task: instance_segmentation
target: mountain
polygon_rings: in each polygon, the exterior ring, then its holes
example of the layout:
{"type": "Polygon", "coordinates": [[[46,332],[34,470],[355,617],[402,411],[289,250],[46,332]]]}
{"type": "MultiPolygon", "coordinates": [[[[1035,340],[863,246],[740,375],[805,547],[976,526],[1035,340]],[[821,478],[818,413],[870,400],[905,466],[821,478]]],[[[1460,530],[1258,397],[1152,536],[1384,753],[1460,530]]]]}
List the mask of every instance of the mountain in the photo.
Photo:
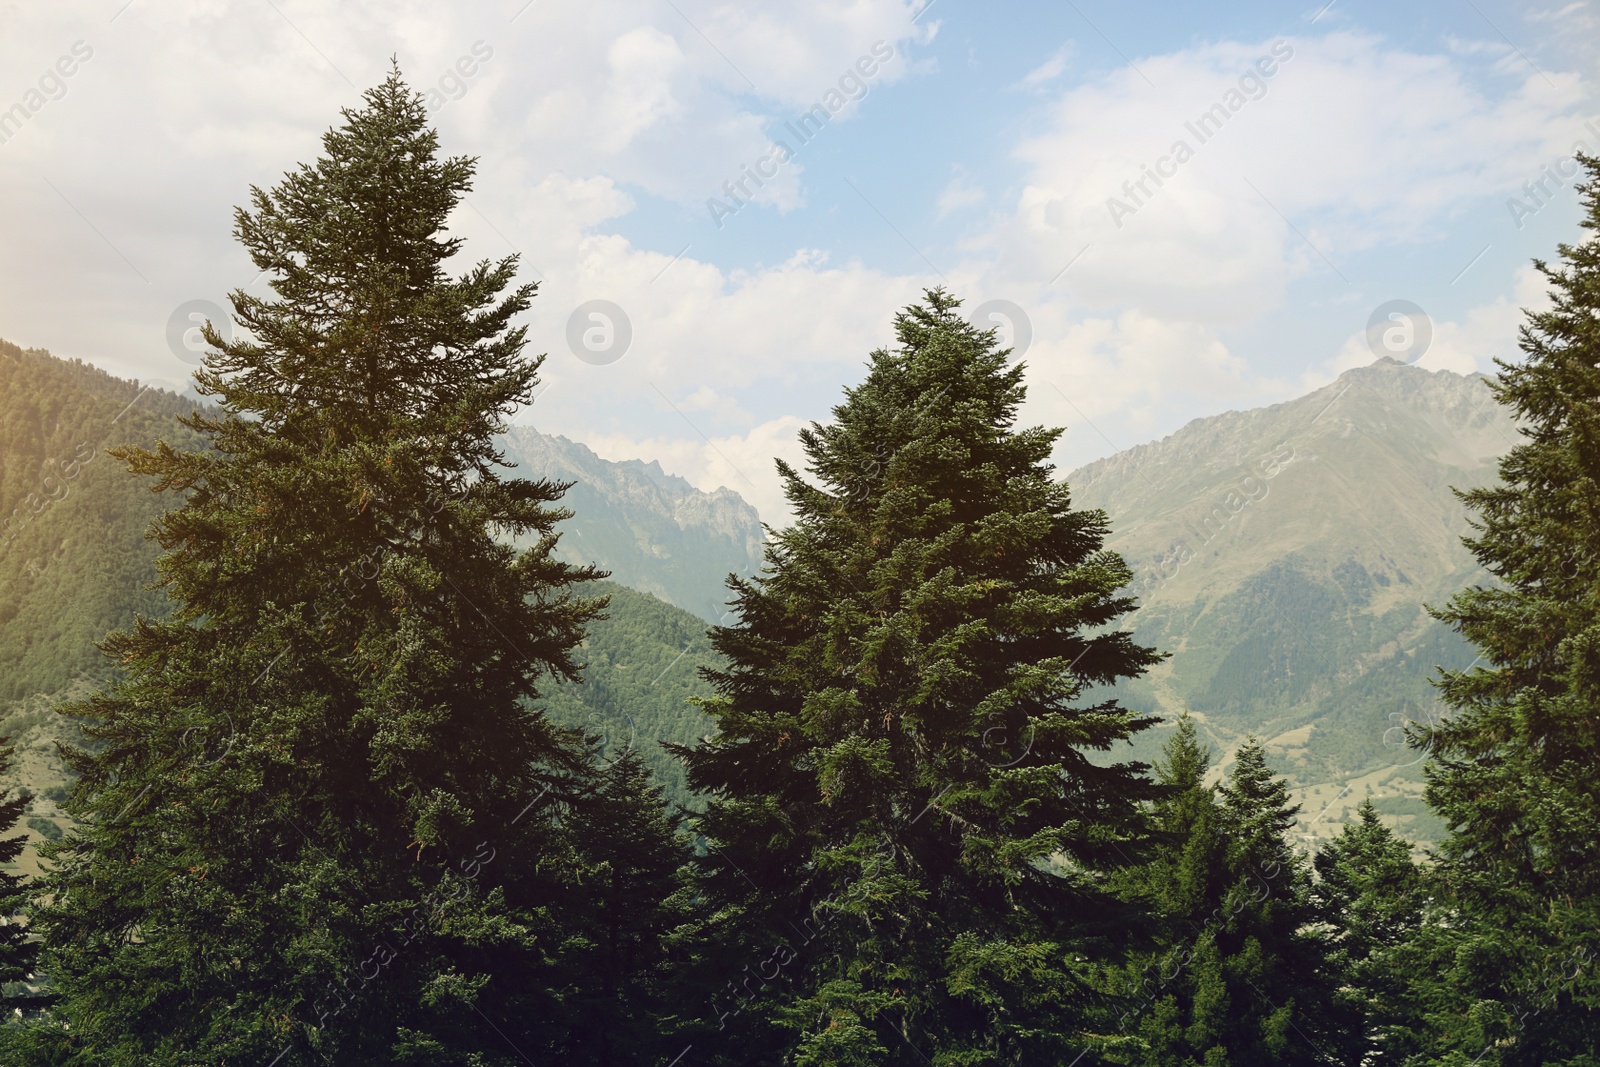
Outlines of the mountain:
{"type": "MultiPolygon", "coordinates": [[[[1165,438],[1087,465],[1068,476],[1076,505],[1104,508],[1112,522],[1111,546],[1134,568],[1140,606],[1132,625],[1140,640],[1172,654],[1147,677],[1123,687],[1122,696],[1134,705],[1170,718],[1187,709],[1225,753],[1249,732],[1264,738],[1278,765],[1299,786],[1303,833],[1318,840],[1336,832],[1344,814],[1369,794],[1394,825],[1415,839],[1430,839],[1437,830],[1421,801],[1420,755],[1403,744],[1404,727],[1426,730],[1439,712],[1429,681],[1438,665],[1465,667],[1474,652],[1424,610],[1469,584],[1487,580],[1459,539],[1471,529],[1453,490],[1490,483],[1517,430],[1478,377],[1384,361],[1345,372],[1336,382],[1287,403],[1200,419],[1165,438]]],[[[1140,750],[1153,752],[1166,733],[1150,730],[1140,750]]]]}
{"type": "Polygon", "coordinates": [[[757,512],[734,491],[723,486],[710,493],[699,491],[682,478],[664,473],[657,462],[603,460],[583,444],[517,426],[497,442],[516,467],[516,476],[575,482],[563,502],[577,514],[567,524],[557,552],[571,563],[597,562],[610,571],[613,581],[654,595],[714,623],[726,612],[725,579],[729,573],[752,574],[759,568],[764,535],[757,512]]]}
{"type": "Polygon", "coordinates": [[[60,697],[84,695],[113,671],[95,645],[107,632],[129,626],[137,614],[165,611],[165,595],[149,588],[156,578],[155,547],[142,536],[167,505],[106,452],[122,444],[153,445],[159,437],[191,447],[196,437],[175,419],[195,405],[168,392],[113,377],[83,362],[62,360],[0,341],[0,736],[10,737],[17,747],[11,782],[38,794],[27,823],[34,837],[60,836],[58,801],[65,776],[55,743],[78,740],[72,724],[49,710],[60,697]]]}
{"type": "MultiPolygon", "coordinates": [[[[1473,652],[1423,609],[1486,577],[1459,540],[1471,528],[1451,489],[1486,484],[1517,433],[1481,379],[1381,361],[1294,401],[1196,420],[1170,436],[1087,465],[1069,475],[1076,506],[1103,507],[1112,521],[1111,543],[1136,571],[1136,634],[1172,657],[1119,693],[1131,705],[1171,718],[1188,709],[1224,755],[1247,733],[1259,734],[1298,789],[1307,839],[1326,838],[1369,792],[1393,825],[1418,841],[1437,832],[1420,800],[1420,755],[1401,744],[1404,725],[1426,727],[1438,710],[1429,681],[1437,665],[1466,666],[1473,652]]],[[[196,440],[174,420],[194,402],[72,362],[0,343],[0,732],[18,739],[21,780],[36,792],[35,818],[58,817],[49,795],[64,779],[52,745],[70,726],[48,711],[53,695],[98,683],[111,669],[94,647],[103,633],[165,608],[162,594],[149,589],[157,549],[141,535],[171,500],[126,473],[105,449],[164,438],[191,448],[196,440]]],[[[609,618],[592,627],[581,658],[589,663],[583,684],[552,686],[543,697],[553,717],[640,749],[677,803],[690,803],[680,772],[656,741],[692,742],[706,722],[687,700],[707,693],[697,669],[714,662],[703,624],[721,615],[724,575],[754,570],[763,533],[754,510],[727,488],[704,494],[652,463],[605,461],[580,444],[517,426],[499,442],[520,475],[572,481],[560,550],[572,561],[595,561],[611,572],[609,618]]],[[[1158,727],[1138,742],[1139,754],[1153,755],[1166,732],[1158,727]]]]}

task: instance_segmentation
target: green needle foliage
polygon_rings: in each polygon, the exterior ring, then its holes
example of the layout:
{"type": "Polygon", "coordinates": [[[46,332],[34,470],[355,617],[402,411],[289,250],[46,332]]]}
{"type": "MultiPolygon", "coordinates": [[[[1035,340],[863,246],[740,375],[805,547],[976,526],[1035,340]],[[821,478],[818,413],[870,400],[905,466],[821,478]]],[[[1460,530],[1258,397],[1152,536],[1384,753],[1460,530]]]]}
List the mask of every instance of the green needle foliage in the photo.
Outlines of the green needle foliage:
{"type": "Polygon", "coordinates": [[[1268,769],[1263,748],[1252,739],[1241,746],[1227,779],[1216,789],[1203,784],[1210,757],[1186,715],[1169,741],[1157,771],[1172,793],[1155,804],[1156,822],[1165,840],[1148,865],[1129,874],[1128,882],[1148,904],[1160,928],[1163,945],[1135,970],[1131,1001],[1117,1028],[1134,1039],[1107,1043],[1112,1061],[1150,1067],[1344,1063],[1343,1045],[1352,1039],[1347,1026],[1354,1013],[1338,1006],[1325,936],[1317,929],[1309,866],[1288,840],[1299,808],[1288,803],[1288,785],[1268,769]]]}
{"type": "Polygon", "coordinates": [[[524,331],[509,322],[528,307],[534,286],[513,287],[515,257],[446,274],[461,241],[442,232],[471,181],[471,159],[441,159],[422,104],[395,72],[323,138],[324,153],[237,212],[237,235],[277,295],[231,294],[242,337],[228,344],[208,329],[212,351],[196,379],[221,410],[184,417],[211,448],[124,450],[129,465],[184,501],[155,525],[171,616],[112,635],[103,645],[125,673],[116,684],[74,708],[93,744],[71,758],[81,778],[68,805],[81,825],[45,853],[54,866],[37,895],[45,965],[62,998],[54,1025],[32,1031],[37,1062],[120,1064],[502,1064],[600,1057],[591,987],[640,932],[612,929],[593,913],[591,880],[604,872],[617,903],[648,895],[678,846],[636,764],[597,777],[586,741],[533,708],[541,679],[574,676],[573,650],[602,604],[573,590],[596,573],[552,558],[562,485],[500,478],[491,437],[531,394],[541,359],[523,357],[524,331]],[[603,814],[624,839],[591,853],[603,814]],[[519,535],[536,547],[518,556],[507,544],[519,535]]]}
{"type": "Polygon", "coordinates": [[[664,935],[687,922],[694,902],[681,888],[680,870],[690,859],[687,837],[667,814],[661,788],[653,784],[641,750],[630,747],[603,768],[592,802],[576,807],[572,823],[573,836],[583,844],[585,864],[576,891],[586,899],[586,907],[575,909],[561,936],[584,950],[568,980],[567,996],[577,1025],[561,1053],[562,1061],[608,1067],[625,1064],[653,1067],[669,1059],[658,1022],[674,1010],[671,961],[665,950],[664,935]]]}
{"type": "Polygon", "coordinates": [[[1345,1043],[1345,1062],[1355,1065],[1389,1065],[1401,1063],[1414,1045],[1413,1032],[1416,1015],[1406,978],[1410,966],[1407,946],[1421,924],[1426,893],[1421,872],[1411,858],[1411,846],[1383,825],[1371,800],[1362,801],[1355,821],[1346,824],[1339,837],[1325,845],[1313,862],[1318,877],[1313,892],[1330,937],[1329,973],[1340,985],[1337,997],[1342,1017],[1351,1020],[1345,1043]]]}
{"type": "Polygon", "coordinates": [[[713,632],[728,668],[707,672],[719,694],[704,705],[718,726],[712,742],[683,751],[691,784],[713,796],[697,827],[709,842],[700,868],[710,944],[683,1020],[700,1054],[729,1063],[784,1062],[811,1065],[1069,1062],[1096,1007],[1095,967],[1128,936],[1125,910],[1106,886],[1106,872],[1133,859],[1144,830],[1141,803],[1157,794],[1144,765],[1093,758],[1150,724],[1092,688],[1139,674],[1160,657],[1112,626],[1134,606],[1118,592],[1132,577],[1121,558],[1102,547],[1109,527],[1103,512],[1076,510],[1048,460],[1060,430],[1013,428],[1025,387],[993,334],[965,323],[952,296],[937,289],[896,317],[897,349],[873,352],[866,381],[848,392],[830,424],[801,431],[815,485],[780,463],[797,522],[776,535],[761,579],[732,582],[741,621],[713,632]]]}
{"type": "Polygon", "coordinates": [[[1106,1043],[1107,1056],[1114,1062],[1134,1064],[1181,1064],[1194,1058],[1188,1030],[1194,1021],[1196,992],[1193,964],[1198,951],[1211,951],[1218,929],[1243,902],[1230,896],[1226,844],[1214,788],[1204,783],[1211,756],[1188,715],[1183,715],[1156,763],[1157,780],[1171,791],[1153,804],[1152,822],[1158,836],[1145,864],[1118,874],[1131,899],[1141,904],[1157,927],[1156,950],[1133,955],[1124,980],[1113,974],[1109,987],[1122,994],[1123,1004],[1113,1030],[1119,1037],[1106,1043]]]}
{"type": "Polygon", "coordinates": [[[1196,996],[1211,1012],[1205,1024],[1215,1045],[1227,1049],[1225,1058],[1208,1051],[1206,1062],[1231,1065],[1316,1064],[1341,1061],[1342,1043],[1350,1039],[1349,1016],[1335,1009],[1336,978],[1329,964],[1329,946],[1311,892],[1310,864],[1289,840],[1300,808],[1290,803],[1287,781],[1271,773],[1263,747],[1252,737],[1239,747],[1227,778],[1219,787],[1221,825],[1227,840],[1229,892],[1238,905],[1215,939],[1215,964],[1199,966],[1201,991],[1196,996]]]}
{"type": "Polygon", "coordinates": [[[1442,695],[1452,711],[1435,734],[1426,798],[1451,829],[1441,846],[1440,870],[1459,943],[1439,947],[1451,980],[1428,999],[1439,1047],[1486,1064],[1600,1064],[1600,975],[1592,959],[1600,950],[1600,734],[1600,365],[1600,247],[1591,236],[1600,226],[1600,157],[1579,156],[1588,173],[1581,190],[1589,235],[1581,243],[1559,245],[1560,264],[1534,263],[1550,283],[1551,310],[1529,314],[1520,332],[1523,363],[1501,362],[1494,394],[1515,414],[1524,440],[1501,459],[1499,484],[1459,494],[1477,516],[1468,545],[1498,583],[1461,592],[1437,615],[1479,648],[1484,667],[1445,674],[1442,695]]]}
{"type": "MultiPolygon", "coordinates": [[[[0,868],[0,987],[28,979],[33,972],[37,946],[31,939],[23,915],[28,895],[25,877],[0,868]]],[[[0,834],[15,830],[28,808],[32,797],[20,791],[17,796],[0,801],[0,834]]],[[[0,839],[0,864],[8,865],[15,862],[26,846],[26,834],[0,839]]],[[[33,997],[0,995],[0,1011],[9,1017],[17,1007],[27,1011],[36,1001],[33,997]]],[[[0,738],[0,779],[10,770],[15,752],[7,738],[0,738]]],[[[0,1036],[0,1052],[5,1049],[5,1038],[0,1036]]]]}

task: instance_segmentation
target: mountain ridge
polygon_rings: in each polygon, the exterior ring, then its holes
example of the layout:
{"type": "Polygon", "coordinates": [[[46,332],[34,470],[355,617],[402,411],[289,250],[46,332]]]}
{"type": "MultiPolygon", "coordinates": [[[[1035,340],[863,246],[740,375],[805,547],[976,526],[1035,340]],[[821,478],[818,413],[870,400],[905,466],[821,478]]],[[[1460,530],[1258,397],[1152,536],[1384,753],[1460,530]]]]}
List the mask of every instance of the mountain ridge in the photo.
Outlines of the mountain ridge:
{"type": "Polygon", "coordinates": [[[529,426],[514,426],[496,440],[520,476],[574,483],[561,503],[575,512],[575,518],[563,524],[557,554],[571,563],[602,562],[616,582],[659,597],[714,623],[726,613],[725,578],[729,573],[752,574],[761,566],[764,532],[757,511],[731,488],[701,491],[681,477],[664,472],[657,461],[603,459],[585,445],[558,435],[546,435],[529,426]]]}
{"type": "MultiPolygon", "coordinates": [[[[1279,404],[1203,417],[1165,437],[1086,465],[1067,475],[1076,506],[1104,508],[1112,522],[1107,547],[1121,552],[1136,576],[1131,590],[1141,603],[1130,624],[1141,641],[1173,653],[1168,660],[1120,690],[1127,700],[1170,721],[1187,710],[1225,754],[1246,734],[1259,734],[1317,812],[1330,788],[1359,780],[1414,839],[1432,836],[1420,802],[1419,756],[1403,745],[1401,726],[1430,729],[1438,714],[1430,679],[1436,666],[1466,667],[1473,651],[1424,610],[1485,576],[1460,538],[1470,530],[1465,510],[1452,491],[1489,483],[1496,477],[1495,462],[1516,438],[1515,424],[1491,397],[1485,376],[1433,371],[1385,360],[1346,371],[1333,383],[1279,404]]],[[[1140,744],[1153,750],[1165,728],[1140,744]]],[[[1306,833],[1335,829],[1330,819],[1306,833]]]]}
{"type": "MultiPolygon", "coordinates": [[[[125,443],[149,448],[162,438],[181,448],[205,448],[205,440],[175,420],[199,406],[193,398],[114,376],[89,364],[0,342],[0,719],[0,736],[11,736],[18,754],[8,781],[34,793],[29,836],[36,839],[64,817],[55,801],[67,776],[55,743],[81,743],[75,726],[50,710],[66,696],[84,697],[111,678],[113,667],[95,646],[109,631],[129,628],[139,614],[158,617],[167,613],[166,595],[152,586],[159,547],[142,535],[177,499],[158,493],[104,451],[125,443]]],[[[650,463],[610,464],[574,441],[542,445],[543,436],[525,427],[510,444],[526,464],[512,476],[557,477],[576,466],[584,480],[561,502],[577,513],[558,525],[561,552],[584,563],[594,559],[616,575],[637,572],[642,558],[637,542],[616,544],[612,529],[673,531],[676,569],[662,588],[709,610],[727,572],[745,569],[759,549],[760,521],[736,493],[704,494],[650,463]],[[716,529],[728,535],[693,552],[693,538],[716,529]],[[530,462],[546,453],[577,458],[565,466],[530,462]]],[[[622,581],[588,585],[582,592],[613,597],[606,618],[596,621],[585,644],[590,664],[581,683],[553,682],[546,687],[546,709],[556,721],[625,738],[642,753],[675,804],[689,802],[681,770],[655,741],[688,741],[703,731],[704,716],[684,700],[710,694],[698,671],[715,661],[704,635],[707,618],[684,610],[655,589],[635,590],[622,581]]]]}

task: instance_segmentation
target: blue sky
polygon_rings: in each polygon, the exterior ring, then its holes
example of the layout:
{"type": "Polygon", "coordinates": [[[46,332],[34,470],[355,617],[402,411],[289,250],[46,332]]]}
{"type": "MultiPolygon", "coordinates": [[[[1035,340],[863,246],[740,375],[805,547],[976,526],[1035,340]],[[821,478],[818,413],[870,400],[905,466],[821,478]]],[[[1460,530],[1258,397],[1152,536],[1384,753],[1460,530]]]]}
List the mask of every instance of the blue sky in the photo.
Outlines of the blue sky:
{"type": "Polygon", "coordinates": [[[826,414],[888,333],[892,313],[930,284],[945,284],[969,303],[1009,300],[1031,321],[1029,420],[1068,426],[1057,461],[1065,468],[1173,431],[1194,417],[1296,397],[1372,356],[1364,329],[1379,305],[1402,298],[1424,309],[1434,336],[1421,366],[1464,372],[1513,355],[1518,309],[1542,298],[1528,262],[1579,236],[1573,183],[1551,179],[1580,139],[1600,152],[1594,73],[1600,52],[1600,7],[1590,3],[1239,4],[907,2],[828,0],[794,6],[703,2],[388,4],[234,3],[0,5],[0,107],[24,110],[1,130],[0,336],[149,380],[180,383],[191,366],[167,341],[174,309],[261,282],[230,238],[232,205],[317,150],[319,135],[395,57],[419,89],[432,89],[446,150],[480,157],[478,185],[454,220],[472,258],[518,252],[542,291],[528,320],[535,350],[547,351],[546,392],[518,420],[589,443],[608,458],[653,458],[705,488],[727,484],[782,521],[771,458],[796,456],[795,429],[826,414]],[[575,310],[598,299],[623,309],[633,337],[621,359],[579,359],[566,340],[575,310]],[[747,203],[715,224],[708,203],[778,140],[797,150],[747,203]],[[839,111],[802,147],[787,128],[864,60],[839,111]],[[1189,127],[1216,104],[1225,116],[1202,144],[1189,127]],[[1123,190],[1159,164],[1169,177],[1134,196],[1123,190]],[[45,77],[78,47],[71,76],[45,77]]]}

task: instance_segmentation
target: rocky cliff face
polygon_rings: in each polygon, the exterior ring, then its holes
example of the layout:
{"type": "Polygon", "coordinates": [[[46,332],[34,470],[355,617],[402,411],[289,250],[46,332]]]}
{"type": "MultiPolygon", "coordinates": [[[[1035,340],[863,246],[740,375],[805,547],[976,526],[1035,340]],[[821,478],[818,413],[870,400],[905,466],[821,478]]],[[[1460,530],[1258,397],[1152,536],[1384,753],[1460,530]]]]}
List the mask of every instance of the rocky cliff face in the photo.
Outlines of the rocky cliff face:
{"type": "Polygon", "coordinates": [[[717,621],[726,611],[725,579],[729,573],[752,574],[759,570],[764,535],[756,510],[729,488],[703,493],[682,478],[664,473],[657,462],[603,460],[583,444],[515,426],[499,441],[508,459],[518,465],[509,476],[574,482],[563,501],[577,516],[563,524],[559,555],[572,562],[593,562],[610,571],[613,581],[653,594],[708,621],[717,621]]]}
{"type": "Polygon", "coordinates": [[[1428,371],[1387,360],[1347,372],[1330,385],[1291,402],[1197,420],[1171,436],[1091,464],[1068,476],[1077,505],[1105,508],[1113,524],[1111,543],[1135,570],[1136,634],[1173,656],[1125,691],[1131,703],[1170,716],[1189,709],[1225,752],[1247,732],[1267,740],[1280,765],[1304,787],[1308,835],[1335,830],[1344,806],[1358,804],[1368,790],[1404,831],[1429,836],[1419,799],[1421,754],[1404,746],[1404,727],[1426,730],[1439,711],[1430,680],[1437,666],[1465,667],[1476,653],[1425,612],[1468,584],[1488,580],[1459,539],[1471,530],[1452,489],[1481,485],[1495,478],[1495,462],[1518,435],[1480,377],[1428,371]],[[1309,821],[1332,800],[1320,823],[1309,821]]]}

